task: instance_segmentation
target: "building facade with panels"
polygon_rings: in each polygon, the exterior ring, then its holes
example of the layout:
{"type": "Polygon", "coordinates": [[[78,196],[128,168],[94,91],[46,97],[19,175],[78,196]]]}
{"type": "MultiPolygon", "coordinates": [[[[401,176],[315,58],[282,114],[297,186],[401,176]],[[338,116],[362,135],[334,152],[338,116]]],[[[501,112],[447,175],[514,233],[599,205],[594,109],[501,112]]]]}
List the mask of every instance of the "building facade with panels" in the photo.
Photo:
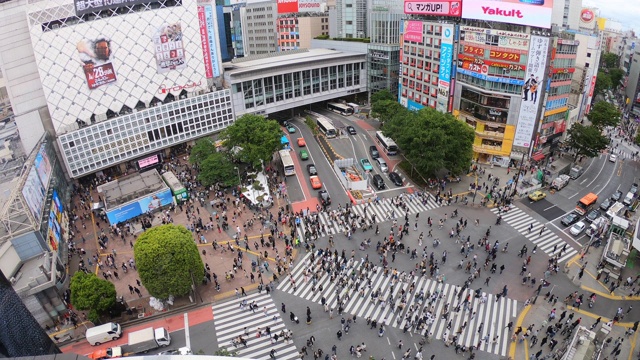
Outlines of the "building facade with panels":
{"type": "Polygon", "coordinates": [[[243,37],[242,44],[244,56],[267,54],[277,51],[278,41],[276,28],[277,18],[277,5],[275,1],[271,1],[255,2],[251,1],[246,3],[247,4],[240,8],[242,33],[243,37]]]}
{"type": "Polygon", "coordinates": [[[328,14],[310,14],[300,13],[295,16],[288,15],[280,16],[277,20],[278,51],[294,50],[304,48],[310,48],[312,39],[318,36],[329,34],[329,18],[328,14]]]}

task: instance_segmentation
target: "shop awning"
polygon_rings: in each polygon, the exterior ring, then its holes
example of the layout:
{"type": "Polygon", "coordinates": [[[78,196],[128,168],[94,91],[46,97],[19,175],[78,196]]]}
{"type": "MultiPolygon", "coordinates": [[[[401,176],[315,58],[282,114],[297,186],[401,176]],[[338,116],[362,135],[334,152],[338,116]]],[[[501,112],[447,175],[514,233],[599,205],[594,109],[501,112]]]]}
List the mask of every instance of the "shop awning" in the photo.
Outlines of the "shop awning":
{"type": "Polygon", "coordinates": [[[545,155],[541,152],[535,152],[531,157],[531,159],[535,161],[539,161],[545,158],[545,155]]]}

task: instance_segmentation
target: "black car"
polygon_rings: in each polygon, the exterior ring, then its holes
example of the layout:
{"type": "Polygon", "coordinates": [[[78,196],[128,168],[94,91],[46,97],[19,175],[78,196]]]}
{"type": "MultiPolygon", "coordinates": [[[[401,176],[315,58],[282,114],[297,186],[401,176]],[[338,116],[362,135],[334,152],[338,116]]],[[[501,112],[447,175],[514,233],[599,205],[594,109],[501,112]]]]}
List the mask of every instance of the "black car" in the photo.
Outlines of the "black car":
{"type": "Polygon", "coordinates": [[[354,127],[352,126],[347,126],[346,128],[348,133],[351,135],[356,135],[357,133],[354,127]]]}
{"type": "Polygon", "coordinates": [[[375,187],[379,190],[384,189],[386,186],[383,179],[380,174],[375,174],[372,179],[372,182],[375,187]]]}
{"type": "Polygon", "coordinates": [[[378,151],[376,146],[375,145],[371,145],[373,146],[370,146],[369,151],[372,159],[376,159],[379,158],[379,151],[378,151]]]}
{"type": "Polygon", "coordinates": [[[331,199],[327,191],[325,190],[321,190],[319,191],[318,192],[318,196],[319,200],[322,205],[322,206],[326,206],[331,205],[331,199]]]}
{"type": "Polygon", "coordinates": [[[312,176],[317,175],[317,170],[314,164],[308,164],[307,166],[307,170],[310,176],[312,176]]]}
{"type": "Polygon", "coordinates": [[[617,190],[611,197],[611,199],[615,202],[620,200],[623,194],[622,193],[620,190],[617,190]]]}
{"type": "Polygon", "coordinates": [[[613,205],[614,201],[613,201],[610,199],[605,199],[599,206],[601,210],[606,211],[613,205]]]}
{"type": "Polygon", "coordinates": [[[565,226],[570,226],[579,221],[580,217],[578,214],[572,212],[572,213],[567,214],[566,216],[562,218],[561,223],[565,226]]]}
{"type": "Polygon", "coordinates": [[[599,216],[600,218],[601,213],[599,210],[595,209],[594,209],[587,214],[585,218],[588,222],[592,222],[596,220],[599,216]]]}
{"type": "Polygon", "coordinates": [[[397,186],[403,186],[403,181],[401,177],[398,173],[394,172],[390,172],[389,175],[389,179],[397,186]]]}

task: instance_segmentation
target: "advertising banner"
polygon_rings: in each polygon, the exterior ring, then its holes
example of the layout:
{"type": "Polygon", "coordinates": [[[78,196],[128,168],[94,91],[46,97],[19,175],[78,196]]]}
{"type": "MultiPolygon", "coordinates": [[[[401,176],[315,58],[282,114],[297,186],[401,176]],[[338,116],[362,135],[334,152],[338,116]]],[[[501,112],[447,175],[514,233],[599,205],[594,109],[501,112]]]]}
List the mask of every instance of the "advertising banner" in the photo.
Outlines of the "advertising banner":
{"type": "Polygon", "coordinates": [[[485,49],[474,46],[468,45],[463,45],[462,48],[463,52],[466,53],[476,55],[480,57],[484,57],[485,55],[485,49]]]}
{"type": "Polygon", "coordinates": [[[206,77],[209,79],[213,77],[212,63],[210,55],[209,43],[207,27],[206,18],[205,13],[204,6],[198,6],[198,16],[202,48],[204,60],[206,77]]]}
{"type": "Polygon", "coordinates": [[[82,40],[77,43],[76,47],[80,60],[83,64],[83,69],[88,87],[92,90],[104,85],[116,82],[117,78],[112,62],[112,54],[111,41],[105,37],[92,40],[82,40]]]}
{"type": "Polygon", "coordinates": [[[421,1],[419,0],[405,0],[404,5],[404,13],[407,14],[432,15],[460,17],[462,13],[462,1],[458,0],[432,0],[434,1],[426,0],[421,1]]]}
{"type": "Polygon", "coordinates": [[[449,98],[452,65],[453,59],[453,36],[454,32],[453,25],[449,24],[443,24],[442,27],[440,60],[439,66],[438,91],[436,109],[442,112],[446,112],[449,98]]]}
{"type": "Polygon", "coordinates": [[[205,10],[205,14],[208,40],[209,58],[211,63],[211,67],[212,71],[214,77],[218,77],[221,75],[220,68],[218,52],[218,45],[216,42],[216,32],[214,29],[215,23],[213,6],[208,5],[204,6],[205,10]]]}
{"type": "Polygon", "coordinates": [[[490,59],[501,60],[517,62],[520,62],[520,54],[507,51],[490,50],[489,55],[490,59]]]}
{"type": "Polygon", "coordinates": [[[404,41],[421,42],[423,41],[423,21],[418,21],[406,20],[404,23],[405,27],[403,33],[403,37],[404,41]]]}
{"type": "Polygon", "coordinates": [[[295,13],[297,13],[299,9],[298,6],[298,0],[277,0],[277,10],[278,14],[295,13]]]}
{"type": "Polygon", "coordinates": [[[518,33],[509,31],[490,29],[468,26],[461,26],[461,40],[472,43],[510,48],[519,50],[528,51],[529,45],[530,35],[525,33],[518,33]]]}
{"type": "Polygon", "coordinates": [[[167,189],[160,192],[130,203],[126,204],[121,207],[107,211],[107,217],[111,225],[126,221],[149,211],[153,211],[163,206],[170,205],[173,201],[173,197],[170,189],[167,189]]]}
{"type": "Polygon", "coordinates": [[[321,10],[321,4],[319,0],[298,0],[298,12],[320,12],[321,10]]]}
{"type": "Polygon", "coordinates": [[[553,5],[553,0],[464,0],[462,12],[462,17],[466,19],[475,19],[489,21],[503,22],[535,27],[550,28],[553,5]]]}
{"type": "Polygon", "coordinates": [[[48,221],[48,244],[51,251],[57,251],[61,240],[61,228],[58,220],[58,216],[55,211],[55,206],[51,205],[53,206],[49,212],[48,221]]]}
{"type": "Polygon", "coordinates": [[[544,76],[548,56],[549,38],[537,36],[532,36],[531,41],[531,45],[528,57],[527,72],[529,76],[525,82],[523,88],[523,93],[513,145],[523,147],[529,147],[535,128],[539,104],[538,97],[544,76]]]}
{"type": "Polygon", "coordinates": [[[133,5],[142,4],[154,3],[156,1],[142,0],[78,0],[74,0],[76,15],[80,17],[81,15],[105,10],[112,9],[127,7],[132,7],[133,5]]]}
{"type": "Polygon", "coordinates": [[[519,71],[524,71],[526,67],[524,65],[508,63],[496,61],[481,59],[469,56],[463,54],[459,54],[458,59],[462,61],[462,67],[466,69],[471,68],[466,63],[481,65],[485,65],[503,68],[510,70],[519,71]]]}
{"type": "Polygon", "coordinates": [[[591,105],[591,101],[593,97],[595,87],[597,76],[598,75],[593,75],[591,79],[589,90],[589,93],[587,105],[586,109],[585,114],[589,114],[591,105]]]}
{"type": "Polygon", "coordinates": [[[43,144],[40,149],[35,159],[34,165],[41,181],[41,182],[45,188],[48,186],[51,175],[52,169],[50,161],[45,151],[45,144],[43,144]]]}
{"type": "Polygon", "coordinates": [[[479,79],[502,83],[517,85],[524,85],[525,81],[519,79],[505,78],[493,75],[489,75],[489,69],[488,60],[481,63],[461,60],[458,60],[458,64],[457,71],[462,74],[471,76],[479,79]]]}
{"type": "Polygon", "coordinates": [[[594,9],[586,8],[581,9],[580,17],[579,28],[590,30],[594,30],[596,26],[596,14],[594,10],[594,9]]]}
{"type": "Polygon", "coordinates": [[[27,204],[37,222],[41,221],[41,215],[43,210],[43,206],[45,194],[45,190],[39,178],[35,167],[31,167],[25,183],[22,190],[22,193],[27,204]]]}
{"type": "Polygon", "coordinates": [[[157,68],[158,73],[165,73],[172,70],[177,70],[184,69],[186,66],[185,55],[183,43],[182,27],[180,23],[176,23],[172,24],[166,24],[158,28],[153,38],[154,43],[157,68]]]}
{"type": "Polygon", "coordinates": [[[159,158],[160,157],[156,154],[138,161],[138,165],[139,169],[143,169],[147,167],[152,166],[160,162],[159,158]]]}

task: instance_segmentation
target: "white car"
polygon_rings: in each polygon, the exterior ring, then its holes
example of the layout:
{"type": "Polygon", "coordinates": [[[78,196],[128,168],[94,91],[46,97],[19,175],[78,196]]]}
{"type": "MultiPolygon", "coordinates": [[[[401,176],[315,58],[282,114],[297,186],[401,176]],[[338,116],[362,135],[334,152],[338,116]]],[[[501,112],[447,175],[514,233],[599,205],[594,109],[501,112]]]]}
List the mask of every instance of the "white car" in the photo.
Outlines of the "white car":
{"type": "Polygon", "coordinates": [[[615,154],[610,154],[609,159],[610,162],[616,162],[617,158],[617,155],[615,154]]]}
{"type": "Polygon", "coordinates": [[[581,234],[586,228],[586,223],[582,221],[579,222],[575,224],[570,228],[570,232],[573,236],[577,236],[581,234]]]}

